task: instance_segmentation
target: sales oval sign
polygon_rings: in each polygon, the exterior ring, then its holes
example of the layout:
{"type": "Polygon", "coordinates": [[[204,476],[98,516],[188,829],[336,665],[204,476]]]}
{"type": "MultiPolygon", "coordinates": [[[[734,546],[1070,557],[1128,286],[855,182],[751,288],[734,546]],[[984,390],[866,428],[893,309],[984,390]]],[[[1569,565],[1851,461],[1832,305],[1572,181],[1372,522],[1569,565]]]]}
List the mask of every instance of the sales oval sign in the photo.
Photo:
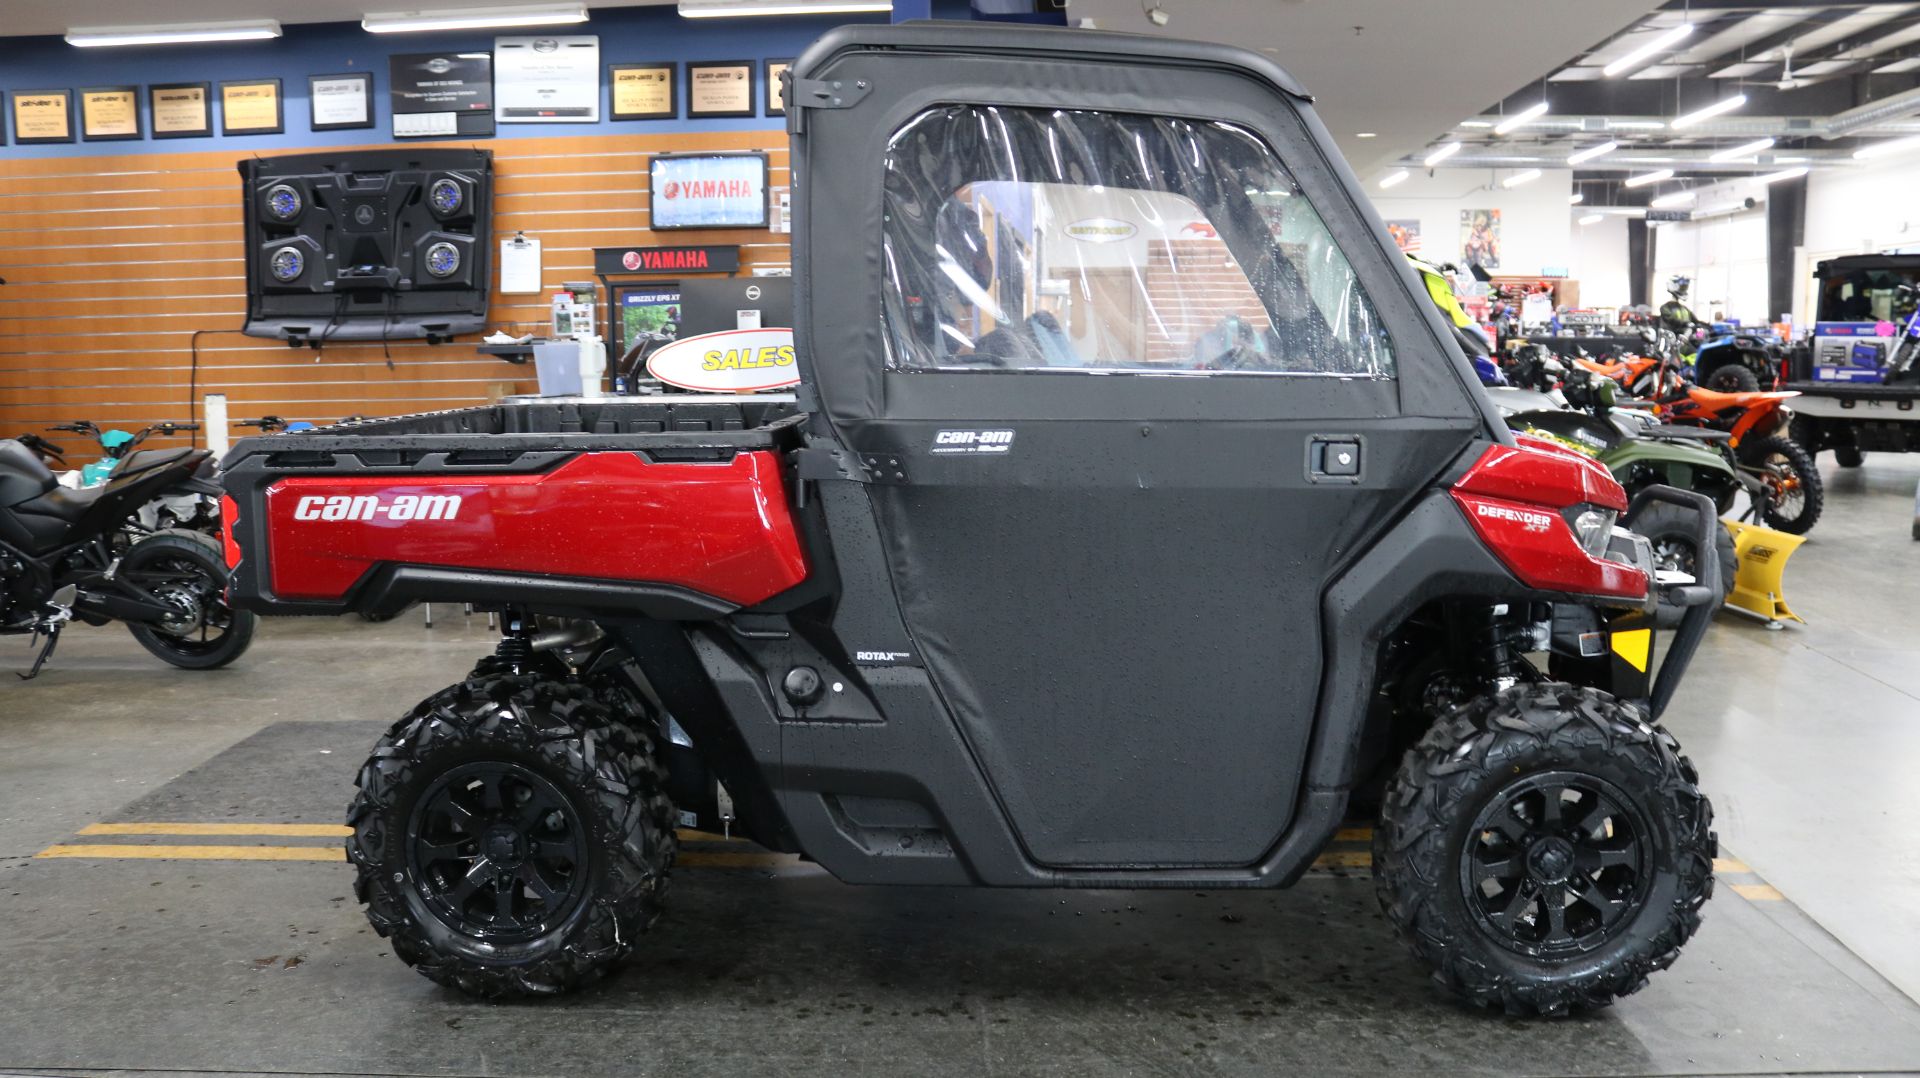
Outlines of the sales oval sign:
{"type": "Polygon", "coordinates": [[[1131,222],[1114,218],[1096,217],[1074,221],[1064,229],[1068,235],[1078,241],[1093,243],[1110,243],[1119,242],[1132,238],[1138,231],[1138,227],[1131,222]]]}
{"type": "Polygon", "coordinates": [[[679,388],[703,392],[744,393],[798,385],[800,378],[794,358],[793,334],[791,328],[764,328],[723,331],[683,338],[662,346],[649,357],[646,370],[660,381],[679,388]]]}

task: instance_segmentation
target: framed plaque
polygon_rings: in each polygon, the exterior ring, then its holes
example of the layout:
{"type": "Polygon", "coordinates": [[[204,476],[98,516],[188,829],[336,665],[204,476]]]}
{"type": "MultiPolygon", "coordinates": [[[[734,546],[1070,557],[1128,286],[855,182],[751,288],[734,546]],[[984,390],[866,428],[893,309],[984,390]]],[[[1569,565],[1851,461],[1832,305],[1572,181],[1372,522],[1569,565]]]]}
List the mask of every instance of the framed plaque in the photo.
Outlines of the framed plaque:
{"type": "Polygon", "coordinates": [[[80,90],[81,135],[87,141],[138,140],[142,134],[138,86],[133,86],[84,88],[80,90]]]}
{"type": "Polygon", "coordinates": [[[372,103],[373,78],[370,72],[309,76],[310,126],[316,131],[368,128],[374,127],[372,103]]]}
{"type": "Polygon", "coordinates": [[[208,82],[174,84],[157,84],[148,86],[148,102],[152,135],[155,139],[197,137],[208,137],[213,134],[210,113],[211,86],[208,82]]]}
{"type": "Polygon", "coordinates": [[[763,80],[764,114],[768,116],[779,116],[784,114],[782,95],[782,77],[792,63],[792,59],[770,60],[764,61],[763,80]]]}
{"type": "Polygon", "coordinates": [[[221,132],[223,136],[284,133],[284,127],[280,78],[222,82],[220,86],[222,121],[221,132]]]}
{"type": "Polygon", "coordinates": [[[490,137],[495,134],[495,114],[492,51],[481,52],[396,54],[389,58],[392,129],[395,138],[490,137]]]}
{"type": "Polygon", "coordinates": [[[11,111],[16,143],[24,145],[74,142],[72,91],[64,89],[14,91],[11,95],[11,111]]]}
{"type": "Polygon", "coordinates": [[[675,62],[617,64],[609,66],[610,120],[672,119],[678,117],[677,82],[679,65],[675,62]]]}
{"type": "Polygon", "coordinates": [[[756,115],[753,88],[755,63],[744,61],[688,62],[688,118],[752,117],[756,115]]]}

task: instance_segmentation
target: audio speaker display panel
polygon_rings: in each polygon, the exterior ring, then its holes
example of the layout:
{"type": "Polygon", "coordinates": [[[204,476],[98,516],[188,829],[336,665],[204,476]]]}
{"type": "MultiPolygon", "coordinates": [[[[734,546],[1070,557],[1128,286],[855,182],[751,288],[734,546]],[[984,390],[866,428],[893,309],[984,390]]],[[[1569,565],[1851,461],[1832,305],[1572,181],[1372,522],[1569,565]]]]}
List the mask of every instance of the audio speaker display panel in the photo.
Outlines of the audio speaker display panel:
{"type": "Polygon", "coordinates": [[[246,209],[249,301],[246,334],[292,341],[443,339],[480,331],[485,325],[490,282],[492,161],[490,151],[397,149],[250,159],[239,163],[246,209]]]}

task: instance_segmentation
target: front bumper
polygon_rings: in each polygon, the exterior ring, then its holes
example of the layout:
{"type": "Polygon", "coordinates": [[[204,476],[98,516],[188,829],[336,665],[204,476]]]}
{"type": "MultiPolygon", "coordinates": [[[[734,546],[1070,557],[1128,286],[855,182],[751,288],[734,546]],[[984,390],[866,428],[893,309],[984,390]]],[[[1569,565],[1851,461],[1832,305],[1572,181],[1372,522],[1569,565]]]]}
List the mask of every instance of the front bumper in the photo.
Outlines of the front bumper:
{"type": "Polygon", "coordinates": [[[1635,494],[1622,520],[1627,534],[1616,533],[1608,554],[1644,570],[1650,583],[1647,600],[1641,609],[1622,613],[1609,622],[1609,631],[1616,640],[1624,634],[1645,632],[1645,645],[1625,650],[1616,643],[1612,650],[1617,657],[1638,655],[1639,661],[1616,662],[1615,694],[1641,700],[1651,718],[1657,720],[1669,704],[1706,633],[1718,603],[1730,582],[1721,581],[1722,569],[1716,552],[1720,523],[1714,502],[1702,494],[1657,484],[1635,494]],[[1692,511],[1695,515],[1696,580],[1685,584],[1659,584],[1654,570],[1650,545],[1644,536],[1632,532],[1633,523],[1641,512],[1659,502],[1692,511]],[[1656,675],[1649,676],[1654,611],[1661,601],[1687,609],[1665,650],[1656,675]]]}

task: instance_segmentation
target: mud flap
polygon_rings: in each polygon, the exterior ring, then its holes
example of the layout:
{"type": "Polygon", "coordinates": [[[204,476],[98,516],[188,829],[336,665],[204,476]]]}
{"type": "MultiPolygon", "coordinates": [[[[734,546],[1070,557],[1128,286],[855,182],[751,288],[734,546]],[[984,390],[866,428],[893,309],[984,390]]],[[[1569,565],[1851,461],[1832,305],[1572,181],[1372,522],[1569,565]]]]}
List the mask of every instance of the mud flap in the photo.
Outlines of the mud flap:
{"type": "Polygon", "coordinates": [[[1788,619],[1805,622],[1785,604],[1783,582],[1784,567],[1791,553],[1804,543],[1804,537],[1746,523],[1723,521],[1734,537],[1738,570],[1726,599],[1727,608],[1772,622],[1788,619]]]}

